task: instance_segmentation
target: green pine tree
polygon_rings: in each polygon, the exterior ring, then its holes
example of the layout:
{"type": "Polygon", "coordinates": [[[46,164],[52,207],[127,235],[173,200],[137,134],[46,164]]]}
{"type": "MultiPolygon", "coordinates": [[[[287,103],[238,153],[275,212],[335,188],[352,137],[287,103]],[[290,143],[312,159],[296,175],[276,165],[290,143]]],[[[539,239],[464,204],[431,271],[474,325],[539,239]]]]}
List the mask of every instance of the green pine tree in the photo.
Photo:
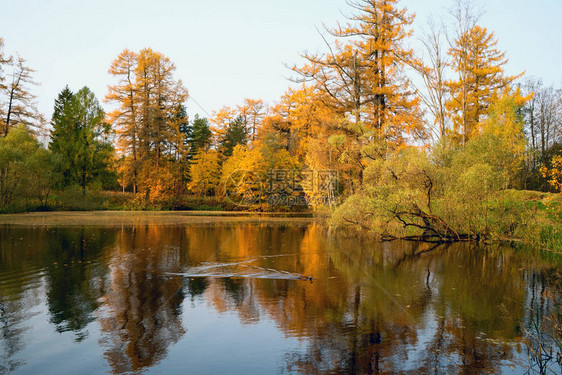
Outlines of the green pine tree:
{"type": "Polygon", "coordinates": [[[201,150],[208,149],[211,144],[212,132],[210,128],[208,120],[205,118],[200,118],[196,113],[194,120],[192,124],[192,131],[190,141],[189,139],[190,160],[201,150]]]}
{"type": "Polygon", "coordinates": [[[231,156],[233,152],[235,146],[240,145],[238,144],[244,145],[247,143],[249,136],[249,129],[246,121],[243,116],[237,116],[234,120],[230,122],[226,130],[226,132],[221,142],[221,147],[223,155],[227,156],[231,156]]]}
{"type": "Polygon", "coordinates": [[[65,87],[56,99],[52,121],[51,142],[48,147],[54,154],[59,155],[60,164],[59,168],[64,176],[63,185],[67,186],[75,184],[81,186],[83,190],[92,182],[97,181],[101,184],[106,184],[114,179],[114,174],[108,169],[112,158],[113,148],[108,138],[109,132],[109,126],[105,120],[105,113],[96,97],[86,86],[76,93],[72,93],[69,88],[65,87]]]}

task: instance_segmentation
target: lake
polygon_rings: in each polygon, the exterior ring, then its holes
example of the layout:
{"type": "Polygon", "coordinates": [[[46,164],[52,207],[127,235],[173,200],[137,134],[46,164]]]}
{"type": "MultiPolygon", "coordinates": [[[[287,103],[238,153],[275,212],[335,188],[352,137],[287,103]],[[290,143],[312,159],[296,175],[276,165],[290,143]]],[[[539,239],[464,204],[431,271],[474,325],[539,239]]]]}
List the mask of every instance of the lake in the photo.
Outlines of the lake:
{"type": "Polygon", "coordinates": [[[408,242],[378,242],[330,235],[323,224],[313,219],[255,216],[217,217],[146,213],[78,213],[74,214],[37,214],[4,216],[0,223],[0,374],[124,373],[263,374],[289,373],[320,374],[425,373],[522,373],[543,363],[555,373],[561,370],[555,359],[538,361],[533,356],[540,343],[549,346],[560,314],[562,257],[537,251],[498,246],[477,246],[465,243],[445,245],[408,242]]]}

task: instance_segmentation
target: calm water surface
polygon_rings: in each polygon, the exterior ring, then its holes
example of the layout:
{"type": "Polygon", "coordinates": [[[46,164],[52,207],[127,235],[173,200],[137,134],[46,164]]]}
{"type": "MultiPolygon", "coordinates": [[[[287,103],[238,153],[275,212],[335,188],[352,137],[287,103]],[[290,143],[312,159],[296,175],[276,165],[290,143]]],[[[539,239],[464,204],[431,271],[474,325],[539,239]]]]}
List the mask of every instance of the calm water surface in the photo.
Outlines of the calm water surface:
{"type": "MultiPolygon", "coordinates": [[[[125,373],[261,374],[290,373],[322,374],[415,373],[526,373],[530,364],[525,337],[533,338],[535,314],[549,316],[560,301],[560,258],[496,246],[485,248],[461,244],[446,246],[395,242],[382,244],[330,237],[320,224],[304,221],[247,219],[229,223],[222,221],[212,223],[61,226],[43,225],[30,226],[0,225],[0,374],[125,373]]],[[[549,365],[557,373],[561,369],[552,360],[549,365]]]]}

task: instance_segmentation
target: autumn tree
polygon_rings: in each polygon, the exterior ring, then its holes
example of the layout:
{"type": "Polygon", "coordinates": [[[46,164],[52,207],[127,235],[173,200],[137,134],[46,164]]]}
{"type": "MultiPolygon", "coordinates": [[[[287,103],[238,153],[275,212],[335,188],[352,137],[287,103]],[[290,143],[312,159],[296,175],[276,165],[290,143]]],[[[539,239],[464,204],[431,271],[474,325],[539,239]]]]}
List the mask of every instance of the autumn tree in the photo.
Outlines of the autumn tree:
{"type": "Polygon", "coordinates": [[[267,198],[268,186],[268,174],[276,170],[287,170],[294,169],[298,164],[293,156],[284,148],[279,144],[273,140],[261,140],[250,145],[237,144],[233,149],[232,155],[225,160],[222,169],[221,183],[222,193],[233,203],[248,206],[257,205],[263,199],[267,198]]]}
{"type": "Polygon", "coordinates": [[[4,41],[1,37],[0,40],[0,89],[4,90],[5,88],[4,84],[5,80],[5,73],[4,71],[7,65],[7,64],[11,62],[11,58],[10,56],[6,56],[5,57],[3,48],[4,46],[4,41]]]}
{"type": "Polygon", "coordinates": [[[367,128],[373,131],[374,139],[382,140],[396,146],[404,142],[407,135],[419,134],[422,129],[421,114],[419,108],[419,99],[415,96],[410,84],[404,73],[405,66],[413,62],[413,51],[404,46],[406,39],[411,36],[410,27],[415,17],[408,14],[406,9],[398,9],[398,0],[360,0],[348,2],[357,12],[347,24],[339,26],[330,32],[336,38],[335,47],[329,46],[330,52],[324,55],[314,55],[304,54],[309,63],[301,68],[294,68],[302,77],[313,82],[331,104],[338,109],[343,117],[352,119],[355,124],[364,123],[367,128]]]}
{"type": "Polygon", "coordinates": [[[107,178],[110,173],[108,169],[113,157],[113,147],[109,139],[109,125],[105,119],[105,113],[94,94],[85,86],[76,93],[72,93],[67,85],[61,92],[55,101],[54,111],[51,124],[53,128],[51,134],[50,150],[61,158],[61,163],[59,167],[64,176],[64,182],[66,186],[74,184],[81,186],[83,190],[93,181],[97,179],[101,185],[103,177],[107,178]]]}
{"type": "Polygon", "coordinates": [[[457,34],[449,49],[451,61],[451,67],[458,77],[446,83],[452,96],[446,105],[452,120],[454,133],[460,143],[463,144],[478,131],[478,125],[485,116],[491,104],[495,90],[502,90],[520,76],[505,76],[503,67],[507,62],[504,52],[497,49],[497,41],[493,32],[489,32],[486,28],[477,25],[478,18],[472,11],[470,7],[459,6],[454,15],[457,22],[457,34]]]}
{"type": "MultiPolygon", "coordinates": [[[[12,58],[9,56],[5,56],[3,48],[4,46],[4,40],[0,37],[0,92],[2,93],[6,92],[7,88],[5,84],[6,79],[5,75],[5,71],[12,58]]],[[[7,128],[5,124],[6,113],[3,105],[0,105],[0,134],[4,134],[7,132],[7,128]]]]}
{"type": "Polygon", "coordinates": [[[246,98],[243,104],[238,107],[238,111],[248,125],[249,130],[251,139],[255,140],[257,136],[259,128],[266,114],[266,107],[262,99],[250,99],[246,98]]]}
{"type": "Polygon", "coordinates": [[[109,86],[109,91],[105,98],[107,102],[118,104],[118,108],[109,113],[109,118],[117,136],[117,149],[121,154],[121,161],[120,165],[122,180],[125,185],[131,184],[135,195],[137,191],[139,160],[139,127],[137,114],[138,108],[138,89],[135,80],[135,71],[137,64],[137,57],[135,52],[124,49],[112,63],[109,70],[110,74],[118,79],[117,85],[109,86]]]}
{"type": "Polygon", "coordinates": [[[138,53],[137,58],[136,76],[139,99],[139,112],[141,127],[141,149],[143,157],[150,157],[154,160],[155,166],[159,166],[160,160],[170,155],[173,150],[182,140],[178,130],[178,123],[172,120],[176,117],[178,109],[187,99],[187,91],[183,86],[182,82],[174,80],[173,75],[175,68],[174,64],[164,55],[149,48],[145,48],[138,53]]]}
{"type": "Polygon", "coordinates": [[[550,167],[544,166],[540,169],[543,176],[548,182],[551,187],[556,191],[562,193],[562,154],[554,156],[550,161],[550,167]]]}
{"type": "MultiPolygon", "coordinates": [[[[523,166],[526,144],[526,140],[524,132],[524,119],[522,109],[530,97],[524,97],[519,89],[513,91],[506,89],[493,95],[491,101],[486,120],[479,124],[479,135],[485,136],[490,135],[501,141],[501,146],[493,153],[488,154],[485,160],[499,172],[502,180],[503,188],[512,187],[517,187],[517,178],[523,166]]],[[[482,157],[486,154],[482,152],[482,157]]]]}
{"type": "Polygon", "coordinates": [[[337,116],[333,108],[329,108],[322,102],[320,93],[312,87],[304,86],[297,88],[290,88],[283,94],[278,102],[270,108],[269,112],[262,122],[261,132],[265,134],[269,132],[275,132],[279,134],[284,143],[286,149],[303,160],[308,150],[309,141],[314,137],[320,136],[330,130],[330,122],[337,116]]]}
{"type": "Polygon", "coordinates": [[[2,104],[0,124],[0,134],[5,137],[11,128],[21,123],[26,125],[37,132],[41,129],[44,119],[38,111],[35,105],[35,96],[31,92],[31,87],[38,84],[33,81],[32,74],[35,72],[25,64],[25,59],[19,57],[6,59],[0,56],[0,58],[8,68],[7,78],[5,85],[0,78],[0,89],[3,97],[2,104]]]}
{"type": "Polygon", "coordinates": [[[308,95],[299,117],[310,117],[312,121],[298,121],[302,124],[314,124],[313,127],[301,125],[300,130],[312,135],[305,138],[307,164],[316,167],[328,163],[343,171],[342,180],[349,194],[362,187],[364,169],[369,163],[378,158],[384,158],[404,145],[409,140],[425,137],[419,99],[406,74],[406,67],[418,64],[411,49],[406,46],[407,39],[412,35],[410,28],[414,18],[406,9],[399,8],[397,0],[359,0],[348,2],[355,12],[346,24],[339,24],[334,30],[328,30],[334,41],[325,40],[328,50],[326,54],[304,54],[307,64],[302,67],[292,67],[300,76],[299,81],[309,85],[314,91],[314,95],[308,95]]]}
{"type": "Polygon", "coordinates": [[[216,194],[219,186],[221,175],[220,157],[216,150],[210,150],[196,154],[190,166],[190,181],[188,185],[188,189],[195,194],[200,195],[216,194]]]}
{"type": "Polygon", "coordinates": [[[137,53],[124,50],[111,65],[109,72],[118,79],[117,85],[110,86],[106,100],[119,106],[110,115],[111,122],[116,130],[118,151],[122,160],[121,171],[123,184],[133,184],[133,192],[142,191],[144,198],[157,197],[162,200],[162,194],[169,194],[182,186],[182,171],[173,164],[185,153],[184,136],[180,129],[187,119],[182,109],[188,95],[181,81],[174,78],[175,65],[166,56],[147,47],[137,53]],[[156,194],[150,193],[153,187],[156,194]]]}
{"type": "Polygon", "coordinates": [[[212,133],[214,137],[213,142],[215,146],[219,145],[221,141],[224,137],[226,133],[227,129],[231,123],[238,115],[236,110],[228,106],[224,106],[217,111],[213,112],[213,116],[209,119],[212,125],[211,126],[212,133]]]}

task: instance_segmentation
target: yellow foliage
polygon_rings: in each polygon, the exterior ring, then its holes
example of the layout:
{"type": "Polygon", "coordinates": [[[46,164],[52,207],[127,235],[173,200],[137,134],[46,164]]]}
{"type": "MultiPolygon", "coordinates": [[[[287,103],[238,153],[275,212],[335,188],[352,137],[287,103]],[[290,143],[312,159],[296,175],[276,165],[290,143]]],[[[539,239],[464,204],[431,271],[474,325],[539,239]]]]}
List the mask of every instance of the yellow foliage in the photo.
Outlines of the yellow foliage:
{"type": "Polygon", "coordinates": [[[352,121],[357,124],[361,123],[374,134],[375,140],[384,141],[393,147],[404,143],[408,136],[417,137],[423,135],[422,114],[419,105],[419,99],[413,92],[404,71],[407,64],[421,64],[414,58],[412,50],[405,46],[405,40],[412,35],[409,29],[415,17],[408,14],[406,9],[397,8],[398,0],[361,0],[351,4],[359,13],[351,18],[353,22],[339,26],[330,32],[337,38],[334,47],[330,46],[330,53],[323,55],[303,55],[309,61],[306,66],[292,68],[306,80],[313,81],[315,89],[319,91],[321,102],[334,110],[338,118],[352,121]]]}
{"type": "Polygon", "coordinates": [[[232,156],[227,159],[223,164],[221,181],[221,194],[228,194],[234,191],[239,192],[251,192],[256,199],[258,194],[264,197],[268,190],[268,184],[270,173],[275,170],[289,170],[297,168],[298,164],[295,158],[286,150],[278,147],[274,144],[270,144],[262,142],[257,142],[252,146],[248,146],[238,145],[234,148],[232,156]]]}
{"type": "Polygon", "coordinates": [[[202,195],[212,194],[212,193],[217,192],[220,180],[220,171],[219,156],[218,152],[214,150],[208,151],[201,151],[197,153],[192,162],[190,169],[190,174],[191,180],[188,185],[188,189],[195,194],[202,195]]]}
{"type": "Polygon", "coordinates": [[[151,175],[152,171],[143,171],[142,168],[155,168],[169,160],[178,159],[184,142],[183,135],[179,130],[180,121],[178,115],[183,104],[187,100],[188,94],[181,81],[173,78],[175,67],[167,56],[146,47],[137,53],[126,49],[120,53],[110,66],[109,73],[119,81],[114,85],[110,85],[105,101],[116,104],[117,108],[109,114],[111,124],[116,134],[116,150],[122,162],[120,169],[122,180],[132,183],[135,193],[140,182],[140,174],[151,175]]]}
{"type": "Polygon", "coordinates": [[[540,170],[544,178],[546,178],[551,186],[556,190],[562,193],[562,155],[555,155],[552,159],[550,168],[543,166],[540,170]]]}
{"type": "Polygon", "coordinates": [[[137,202],[144,205],[148,204],[157,207],[166,205],[176,197],[176,190],[180,179],[173,169],[172,165],[168,163],[157,166],[149,162],[145,162],[139,169],[138,193],[136,199],[137,202]]]}
{"type": "Polygon", "coordinates": [[[507,61],[504,53],[495,48],[497,41],[493,32],[489,33],[486,28],[475,25],[460,34],[449,51],[452,58],[452,68],[458,75],[458,79],[446,82],[451,94],[451,99],[446,103],[446,107],[449,112],[453,123],[454,133],[460,143],[465,144],[468,139],[475,134],[478,124],[485,115],[493,100],[495,91],[504,89],[513,81],[520,76],[504,76],[503,66],[507,61]]]}

